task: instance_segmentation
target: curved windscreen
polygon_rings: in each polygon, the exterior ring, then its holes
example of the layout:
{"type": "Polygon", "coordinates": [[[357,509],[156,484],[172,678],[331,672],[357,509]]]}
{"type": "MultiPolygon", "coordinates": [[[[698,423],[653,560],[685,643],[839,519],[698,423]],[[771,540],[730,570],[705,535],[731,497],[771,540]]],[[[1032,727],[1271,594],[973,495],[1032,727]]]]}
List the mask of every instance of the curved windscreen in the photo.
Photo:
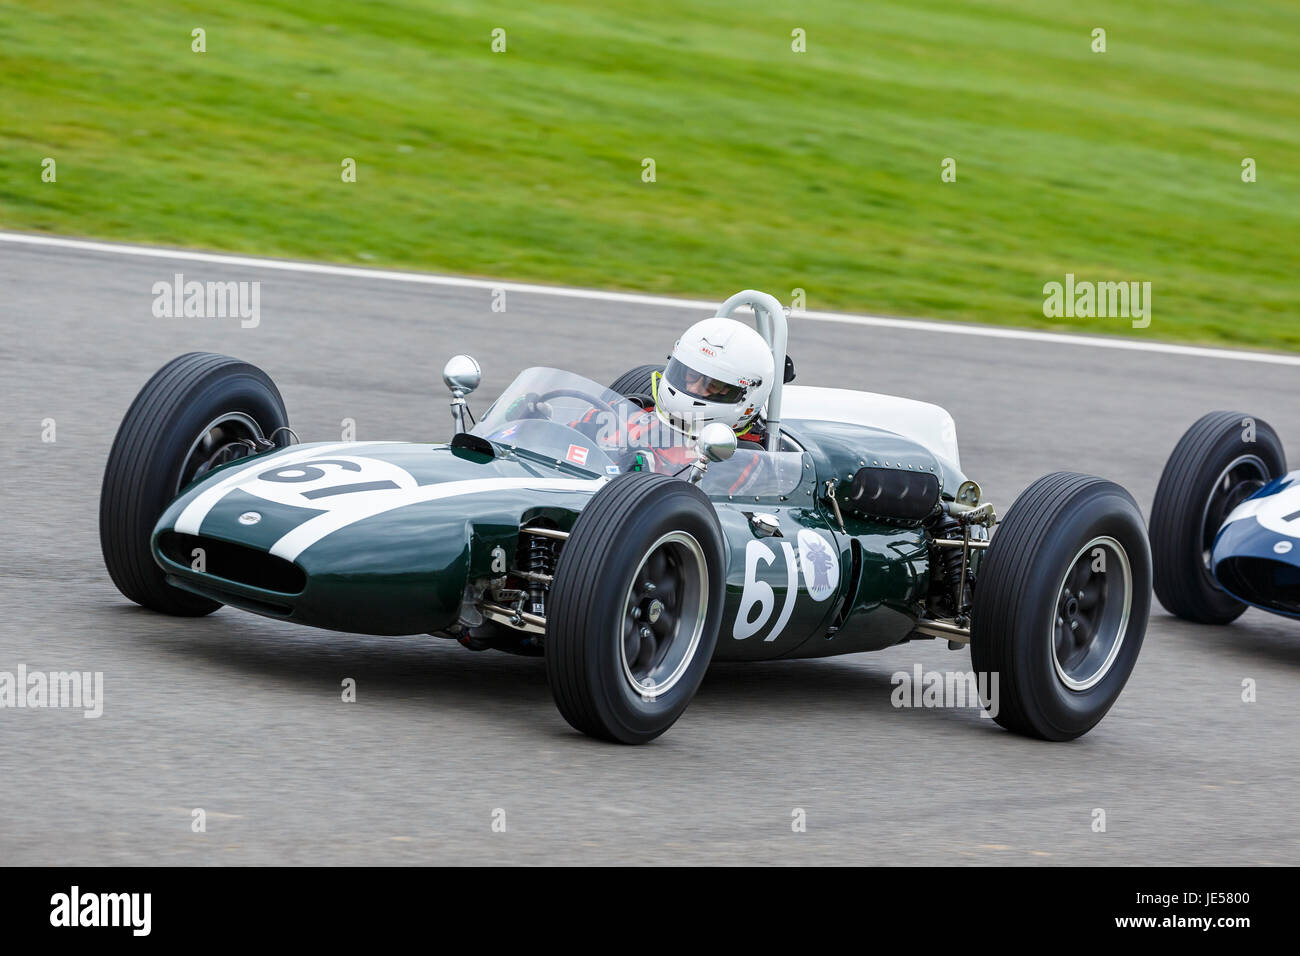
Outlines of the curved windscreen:
{"type": "Polygon", "coordinates": [[[539,456],[598,474],[614,474],[621,428],[642,414],[641,407],[607,388],[581,376],[553,368],[536,367],[525,370],[508,386],[471,433],[497,444],[525,450],[539,456]]]}
{"type": "Polygon", "coordinates": [[[743,447],[744,443],[729,460],[709,464],[708,469],[699,485],[709,496],[746,497],[790,496],[807,474],[811,478],[811,468],[805,468],[807,455],[799,452],[771,452],[743,447]]]}
{"type": "MultiPolygon", "coordinates": [[[[553,368],[537,367],[523,370],[470,432],[495,444],[521,450],[561,465],[597,475],[611,476],[630,471],[649,471],[686,476],[698,455],[690,438],[661,420],[657,414],[582,376],[553,368]]],[[[709,496],[787,496],[799,485],[805,471],[804,455],[797,452],[770,452],[743,440],[731,459],[710,464],[700,486],[709,496]]]]}

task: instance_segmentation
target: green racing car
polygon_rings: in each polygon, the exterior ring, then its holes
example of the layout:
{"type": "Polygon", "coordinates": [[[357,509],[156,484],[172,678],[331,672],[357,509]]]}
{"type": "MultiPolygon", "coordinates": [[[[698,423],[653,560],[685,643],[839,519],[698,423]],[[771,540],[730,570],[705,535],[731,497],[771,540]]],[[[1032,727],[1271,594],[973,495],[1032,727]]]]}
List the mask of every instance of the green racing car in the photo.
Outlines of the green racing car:
{"type": "MultiPolygon", "coordinates": [[[[147,382],[125,415],[111,450],[100,497],[100,534],[107,570],[122,595],[148,608],[180,617],[208,614],[223,605],[328,630],[381,635],[435,635],[474,648],[543,656],[557,708],[574,728],[601,739],[640,744],[661,735],[683,714],[711,661],[824,657],[875,650],[917,639],[942,639],[955,649],[969,645],[975,672],[997,676],[998,699],[982,701],[1003,727],[1039,738],[1065,741],[1089,731],[1114,703],[1132,671],[1144,637],[1151,594],[1151,558],[1143,518],[1129,493],[1111,481],[1058,472],[1031,483],[1002,518],[961,470],[953,419],[936,405],[879,394],[776,382],[766,405],[765,443],[740,442],[726,425],[710,424],[685,444],[673,428],[631,435],[626,423],[646,412],[657,366],[635,367],[609,388],[558,368],[526,368],[472,426],[466,399],[482,377],[474,359],[457,355],[445,369],[455,427],[451,441],[298,442],[275,384],[261,369],[227,356],[191,352],[168,363],[147,382]]],[[[786,313],[771,296],[747,290],[724,302],[719,317],[751,310],[778,369],[788,369],[786,313]]]]}

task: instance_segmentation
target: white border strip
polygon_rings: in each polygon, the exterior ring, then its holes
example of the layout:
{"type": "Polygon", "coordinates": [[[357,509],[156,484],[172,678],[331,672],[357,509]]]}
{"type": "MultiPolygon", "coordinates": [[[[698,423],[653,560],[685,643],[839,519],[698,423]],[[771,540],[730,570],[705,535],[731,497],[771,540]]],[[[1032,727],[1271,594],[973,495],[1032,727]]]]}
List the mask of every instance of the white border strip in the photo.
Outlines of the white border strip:
{"type": "MultiPolygon", "coordinates": [[[[7,232],[0,232],[0,242],[122,255],[374,280],[489,290],[503,289],[515,293],[571,298],[714,313],[717,302],[652,295],[440,275],[162,248],[7,232]]],[[[1128,351],[1300,367],[1300,355],[1293,355],[1180,345],[1163,342],[1138,342],[1124,338],[1068,334],[930,320],[909,319],[813,311],[794,312],[795,319],[859,326],[1128,351]]]]}

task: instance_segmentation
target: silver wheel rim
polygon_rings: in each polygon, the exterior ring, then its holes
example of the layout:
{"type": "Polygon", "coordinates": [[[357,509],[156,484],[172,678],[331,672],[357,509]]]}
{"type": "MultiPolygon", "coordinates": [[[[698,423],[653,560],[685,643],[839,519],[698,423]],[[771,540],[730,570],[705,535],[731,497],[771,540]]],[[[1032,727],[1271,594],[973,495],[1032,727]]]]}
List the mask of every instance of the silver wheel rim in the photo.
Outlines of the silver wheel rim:
{"type": "Polygon", "coordinates": [[[176,493],[200,475],[199,468],[224,446],[245,439],[259,440],[264,438],[260,425],[250,416],[242,412],[226,412],[215,418],[198,432],[185,457],[178,479],[176,493]]]}
{"type": "Polygon", "coordinates": [[[1257,455],[1243,455],[1234,460],[1220,473],[1213,486],[1213,490],[1205,503],[1202,514],[1202,561],[1207,572],[1211,572],[1211,558],[1213,542],[1223,521],[1244,497],[1234,502],[1227,501],[1234,487],[1245,480],[1257,480],[1266,484],[1271,478],[1267,465],[1257,455]],[[1245,472],[1236,482],[1232,482],[1229,477],[1237,470],[1245,472]]]}
{"type": "Polygon", "coordinates": [[[1048,633],[1049,647],[1058,679],[1071,691],[1085,691],[1099,683],[1110,671],[1123,644],[1130,616],[1133,591],[1131,566],[1125,548],[1111,536],[1098,536],[1089,541],[1076,553],[1061,580],[1048,633]],[[1102,571],[1095,570],[1099,549],[1104,562],[1102,571]]]}
{"type": "Polygon", "coordinates": [[[703,635],[707,615],[709,575],[704,554],[699,542],[687,532],[673,531],[662,536],[647,549],[625,594],[619,639],[621,668],[625,679],[635,693],[645,699],[653,699],[670,691],[682,678],[694,659],[703,635]]]}

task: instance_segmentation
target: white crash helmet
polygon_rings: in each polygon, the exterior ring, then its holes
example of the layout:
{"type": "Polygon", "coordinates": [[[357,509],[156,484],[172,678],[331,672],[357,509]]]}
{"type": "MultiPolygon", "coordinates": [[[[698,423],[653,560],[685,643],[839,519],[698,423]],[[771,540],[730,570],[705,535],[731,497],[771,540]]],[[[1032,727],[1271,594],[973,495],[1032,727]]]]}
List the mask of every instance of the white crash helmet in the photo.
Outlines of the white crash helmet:
{"type": "Polygon", "coordinates": [[[663,421],[693,436],[709,423],[722,422],[741,432],[759,415],[773,388],[775,365],[770,347],[757,331],[733,319],[714,317],[698,322],[687,329],[676,344],[656,389],[656,410],[663,421]]]}

